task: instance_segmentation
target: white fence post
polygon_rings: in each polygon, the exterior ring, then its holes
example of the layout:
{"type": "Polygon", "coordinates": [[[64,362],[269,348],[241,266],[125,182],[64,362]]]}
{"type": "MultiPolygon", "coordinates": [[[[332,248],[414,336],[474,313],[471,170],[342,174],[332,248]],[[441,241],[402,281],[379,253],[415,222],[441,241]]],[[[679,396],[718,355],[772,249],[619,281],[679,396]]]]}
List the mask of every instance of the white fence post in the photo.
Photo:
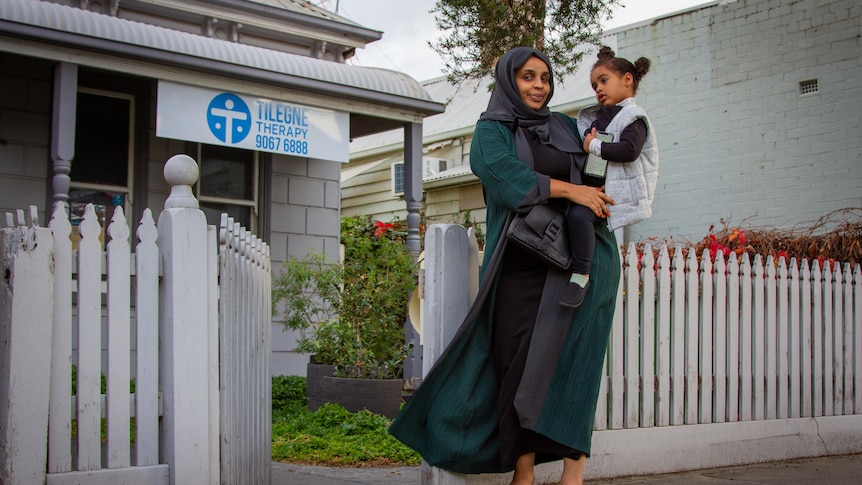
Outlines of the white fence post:
{"type": "MultiPolygon", "coordinates": [[[[432,224],[426,230],[424,308],[422,327],[423,363],[423,378],[446,347],[466,315],[469,308],[469,263],[468,239],[466,229],[460,225],[448,224],[432,224]]],[[[422,466],[422,485],[466,485],[466,476],[430,466],[423,461],[422,466]]]]}
{"type": "Polygon", "coordinates": [[[30,227],[23,227],[23,211],[19,212],[19,227],[0,230],[0,326],[0,424],[0,483],[22,485],[45,483],[47,456],[48,405],[51,361],[50,355],[53,318],[53,239],[49,229],[36,227],[37,217],[33,207],[30,227]]]}
{"type": "Polygon", "coordinates": [[[173,187],[158,221],[158,243],[162,253],[164,272],[160,295],[160,374],[164,399],[162,457],[170,467],[170,483],[178,485],[219,484],[219,476],[209,464],[218,458],[218,434],[211,431],[211,421],[219,416],[211,416],[210,389],[211,380],[200,378],[209,374],[210,333],[216,331],[215,322],[209,322],[207,256],[209,245],[206,219],[191,191],[191,185],[196,182],[199,172],[196,162],[186,155],[175,155],[167,161],[164,170],[165,180],[173,187]]]}
{"type": "Polygon", "coordinates": [[[427,373],[448,344],[468,311],[468,258],[466,229],[461,226],[452,224],[432,224],[426,232],[425,300],[423,328],[423,374],[427,373]]]}

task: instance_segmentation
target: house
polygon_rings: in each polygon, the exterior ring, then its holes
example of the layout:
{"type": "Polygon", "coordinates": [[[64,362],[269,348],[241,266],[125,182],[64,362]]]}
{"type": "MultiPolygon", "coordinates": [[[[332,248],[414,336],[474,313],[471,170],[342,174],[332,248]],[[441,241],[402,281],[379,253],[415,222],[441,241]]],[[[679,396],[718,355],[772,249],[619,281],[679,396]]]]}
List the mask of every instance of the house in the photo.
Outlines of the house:
{"type": "MultiPolygon", "coordinates": [[[[735,0],[710,3],[607,32],[602,41],[631,61],[643,55],[653,62],[638,91],[638,103],[646,109],[659,139],[661,166],[652,218],[625,228],[625,241],[701,240],[712,224],[726,223],[787,228],[813,221],[841,208],[862,207],[862,83],[862,47],[859,36],[862,19],[859,2],[852,0],[735,0]]],[[[461,221],[468,210],[475,221],[484,221],[481,187],[469,170],[468,153],[473,126],[489,100],[485,81],[468,84],[456,90],[441,78],[423,83],[433,98],[448,104],[445,113],[426,118],[423,145],[424,223],[461,221]]],[[[351,145],[351,161],[342,171],[342,206],[345,214],[368,214],[384,220],[404,215],[398,196],[401,137],[396,131],[355,139],[351,145]]],[[[586,80],[592,61],[588,57],[580,71],[557,85],[551,108],[572,115],[595,101],[586,80]]]]}
{"type": "MultiPolygon", "coordinates": [[[[170,190],[160,173],[167,158],[185,152],[198,162],[201,175],[193,189],[212,225],[224,211],[269,244],[274,268],[291,255],[302,257],[311,249],[339,257],[340,166],[348,161],[349,139],[394,129],[403,130],[410,139],[421,140],[422,119],[443,109],[418,82],[399,72],[346,65],[356,49],[381,38],[381,34],[300,0],[221,0],[215,1],[143,0],[3,0],[0,4],[0,213],[36,204],[43,225],[52,203],[65,202],[75,218],[91,202],[103,217],[110,217],[114,207],[123,206],[131,227],[136,227],[145,208],[159,212],[170,190]]],[[[274,322],[273,371],[277,374],[303,374],[306,357],[293,354],[294,338],[274,322]]],[[[416,154],[409,149],[405,157],[412,171],[416,154]]],[[[418,215],[418,202],[407,207],[418,215]]]]}

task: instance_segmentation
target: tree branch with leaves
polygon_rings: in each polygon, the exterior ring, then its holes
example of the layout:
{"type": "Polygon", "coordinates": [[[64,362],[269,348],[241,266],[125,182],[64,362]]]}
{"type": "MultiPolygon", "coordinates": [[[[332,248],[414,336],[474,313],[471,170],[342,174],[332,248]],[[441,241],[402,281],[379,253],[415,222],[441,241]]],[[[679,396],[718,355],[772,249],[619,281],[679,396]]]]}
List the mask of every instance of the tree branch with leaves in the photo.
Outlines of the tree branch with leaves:
{"type": "Polygon", "coordinates": [[[557,77],[573,73],[583,58],[587,46],[598,44],[602,32],[600,22],[610,16],[612,6],[619,4],[619,0],[438,0],[432,12],[436,14],[436,25],[445,34],[437,41],[428,43],[444,60],[444,71],[449,81],[454,83],[491,76],[497,59],[509,49],[519,46],[533,47],[545,53],[551,61],[557,77]]]}

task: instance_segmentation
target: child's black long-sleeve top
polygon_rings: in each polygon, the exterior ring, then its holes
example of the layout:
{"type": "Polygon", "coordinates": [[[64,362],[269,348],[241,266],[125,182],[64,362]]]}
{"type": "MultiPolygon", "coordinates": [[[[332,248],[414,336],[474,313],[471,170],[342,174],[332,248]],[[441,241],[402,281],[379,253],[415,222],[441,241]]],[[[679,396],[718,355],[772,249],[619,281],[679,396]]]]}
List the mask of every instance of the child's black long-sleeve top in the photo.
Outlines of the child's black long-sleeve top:
{"type": "MultiPolygon", "coordinates": [[[[640,154],[645,143],[647,134],[647,127],[644,120],[638,119],[623,130],[618,140],[610,143],[602,142],[601,155],[603,159],[613,162],[624,163],[635,161],[640,154]]],[[[613,106],[602,106],[596,113],[596,119],[584,136],[594,128],[598,131],[605,131],[616,114],[622,110],[622,106],[615,105],[613,106]]],[[[584,173],[584,184],[592,186],[604,186],[604,178],[592,177],[584,173]]]]}

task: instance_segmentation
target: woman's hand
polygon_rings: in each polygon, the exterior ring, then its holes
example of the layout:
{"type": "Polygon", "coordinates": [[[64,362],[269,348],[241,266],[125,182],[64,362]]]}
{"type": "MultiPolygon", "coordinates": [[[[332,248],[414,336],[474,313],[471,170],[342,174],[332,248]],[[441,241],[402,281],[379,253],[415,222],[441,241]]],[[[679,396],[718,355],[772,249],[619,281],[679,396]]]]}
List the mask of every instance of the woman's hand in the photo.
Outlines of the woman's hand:
{"type": "Polygon", "coordinates": [[[608,205],[614,205],[615,201],[611,197],[604,193],[603,188],[596,188],[583,185],[576,185],[556,179],[550,179],[550,197],[555,198],[562,198],[583,206],[591,210],[599,217],[604,218],[609,215],[609,210],[608,205]]]}
{"type": "Polygon", "coordinates": [[[587,134],[584,139],[583,147],[585,152],[589,154],[590,152],[590,144],[592,140],[596,138],[596,128],[592,128],[587,134]]]}

